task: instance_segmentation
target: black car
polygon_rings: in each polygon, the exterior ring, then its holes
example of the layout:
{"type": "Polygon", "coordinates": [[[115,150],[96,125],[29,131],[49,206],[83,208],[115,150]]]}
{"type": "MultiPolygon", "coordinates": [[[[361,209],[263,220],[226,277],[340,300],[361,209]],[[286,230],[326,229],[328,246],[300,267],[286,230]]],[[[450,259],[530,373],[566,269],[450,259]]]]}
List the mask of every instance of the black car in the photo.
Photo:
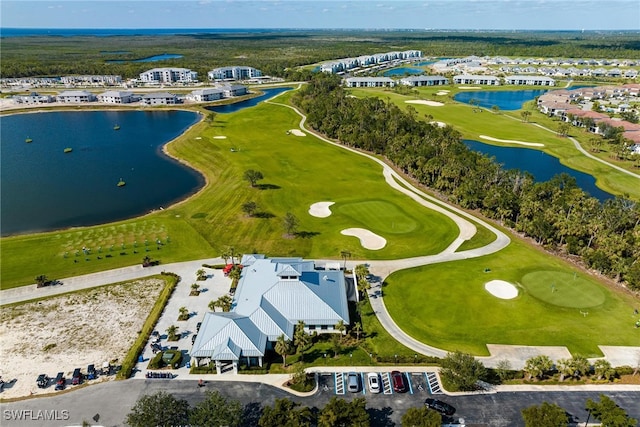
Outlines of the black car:
{"type": "Polygon", "coordinates": [[[428,398],[425,401],[425,406],[447,416],[452,416],[456,411],[454,407],[445,402],[436,399],[428,398]]]}
{"type": "Polygon", "coordinates": [[[63,372],[59,372],[56,377],[55,381],[56,385],[55,386],[55,390],[64,390],[66,385],[66,379],[63,372]]]}
{"type": "Polygon", "coordinates": [[[77,385],[81,383],[83,378],[80,368],[75,368],[72,377],[72,385],[77,385]]]}
{"type": "Polygon", "coordinates": [[[192,345],[194,344],[197,337],[197,334],[193,334],[195,335],[192,335],[192,340],[191,338],[192,344],[192,345]]]}
{"type": "Polygon", "coordinates": [[[50,380],[50,378],[45,374],[40,374],[37,379],[37,386],[40,388],[44,388],[48,387],[50,380]]]}
{"type": "Polygon", "coordinates": [[[201,328],[202,322],[198,322],[196,328],[196,332],[199,332],[200,328],[201,328]]]}

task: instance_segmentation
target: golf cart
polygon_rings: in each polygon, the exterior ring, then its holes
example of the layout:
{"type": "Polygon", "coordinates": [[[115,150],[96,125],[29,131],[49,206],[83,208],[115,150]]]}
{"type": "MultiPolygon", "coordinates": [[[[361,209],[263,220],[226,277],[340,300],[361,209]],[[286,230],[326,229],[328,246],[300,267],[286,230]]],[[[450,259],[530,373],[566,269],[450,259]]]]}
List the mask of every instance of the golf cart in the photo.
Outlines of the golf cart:
{"type": "Polygon", "coordinates": [[[36,382],[38,387],[40,388],[44,388],[48,387],[50,380],[50,378],[45,374],[40,374],[38,377],[36,382]]]}

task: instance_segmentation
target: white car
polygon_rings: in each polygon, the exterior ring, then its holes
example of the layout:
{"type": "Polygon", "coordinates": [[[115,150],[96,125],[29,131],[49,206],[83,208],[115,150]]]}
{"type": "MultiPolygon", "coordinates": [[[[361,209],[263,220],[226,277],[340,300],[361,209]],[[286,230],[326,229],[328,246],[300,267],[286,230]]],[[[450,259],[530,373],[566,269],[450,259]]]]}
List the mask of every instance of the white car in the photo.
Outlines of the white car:
{"type": "Polygon", "coordinates": [[[380,382],[379,375],[376,373],[368,373],[367,378],[369,389],[371,393],[379,393],[380,391],[380,382]]]}

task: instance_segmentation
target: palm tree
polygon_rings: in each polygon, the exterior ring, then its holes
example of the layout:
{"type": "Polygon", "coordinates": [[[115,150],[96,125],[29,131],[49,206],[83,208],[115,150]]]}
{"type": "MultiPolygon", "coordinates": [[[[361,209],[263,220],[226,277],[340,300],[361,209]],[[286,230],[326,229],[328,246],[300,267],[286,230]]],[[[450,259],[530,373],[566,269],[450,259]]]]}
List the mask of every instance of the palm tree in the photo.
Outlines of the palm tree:
{"type": "Polygon", "coordinates": [[[174,341],[178,340],[177,332],[179,328],[177,327],[179,326],[171,325],[166,330],[166,331],[168,335],[168,340],[170,341],[174,341]]]}
{"type": "Polygon", "coordinates": [[[274,350],[283,358],[283,367],[286,367],[286,355],[290,352],[291,346],[290,341],[286,339],[284,334],[281,334],[277,339],[274,350]]]}
{"type": "Polygon", "coordinates": [[[208,305],[209,310],[213,312],[215,312],[215,308],[219,306],[218,305],[217,301],[211,300],[209,304],[208,305]]]}
{"type": "Polygon", "coordinates": [[[198,280],[206,280],[206,274],[205,270],[201,269],[200,269],[196,271],[197,279],[198,280]]]}
{"type": "Polygon", "coordinates": [[[228,295],[223,295],[216,300],[215,305],[216,306],[221,308],[223,312],[227,312],[230,311],[232,303],[232,298],[228,295]]]}
{"type": "Polygon", "coordinates": [[[341,320],[335,325],[335,329],[339,331],[341,335],[343,335],[346,329],[346,327],[343,320],[341,320]]]}
{"type": "Polygon", "coordinates": [[[344,262],[344,268],[346,271],[346,263],[347,259],[351,257],[351,252],[350,252],[347,250],[343,250],[340,252],[340,256],[343,258],[344,262]]]}
{"type": "Polygon", "coordinates": [[[355,323],[353,328],[356,333],[357,340],[361,339],[360,338],[360,333],[362,329],[362,326],[360,322],[355,322],[355,323]]]}
{"type": "Polygon", "coordinates": [[[294,343],[297,352],[301,352],[305,350],[309,346],[310,342],[310,337],[305,331],[305,322],[300,319],[295,327],[294,336],[294,343]]]}
{"type": "Polygon", "coordinates": [[[285,229],[287,235],[291,236],[294,235],[299,224],[298,220],[291,212],[287,212],[283,220],[283,225],[285,229]]]}
{"type": "Polygon", "coordinates": [[[527,123],[532,113],[529,111],[525,110],[521,112],[522,121],[526,123],[527,123]]]}
{"type": "Polygon", "coordinates": [[[199,293],[199,289],[200,285],[196,283],[193,283],[191,286],[191,291],[190,295],[198,295],[199,293]]]}
{"type": "Polygon", "coordinates": [[[224,259],[225,264],[228,264],[228,260],[229,260],[231,256],[229,250],[231,248],[227,248],[227,249],[223,251],[223,253],[219,256],[224,259]]]}
{"type": "Polygon", "coordinates": [[[573,376],[574,370],[572,364],[572,360],[570,359],[561,359],[556,362],[556,368],[558,371],[560,375],[560,382],[564,381],[564,379],[568,376],[573,376]]]}
{"type": "Polygon", "coordinates": [[[189,316],[189,312],[187,308],[183,306],[179,308],[179,315],[178,320],[187,320],[189,316]]]}

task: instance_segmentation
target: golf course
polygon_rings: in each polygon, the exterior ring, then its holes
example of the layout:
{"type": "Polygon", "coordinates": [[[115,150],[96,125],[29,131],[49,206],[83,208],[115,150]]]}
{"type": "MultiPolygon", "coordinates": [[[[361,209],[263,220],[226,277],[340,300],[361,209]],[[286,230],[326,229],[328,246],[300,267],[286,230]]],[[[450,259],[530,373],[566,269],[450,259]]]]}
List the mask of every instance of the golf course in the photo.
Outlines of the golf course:
{"type": "MultiPolygon", "coordinates": [[[[147,255],[161,264],[219,256],[231,246],[236,253],[264,253],[270,256],[299,256],[311,259],[339,259],[346,251],[352,260],[392,260],[440,254],[454,242],[461,231],[451,217],[427,208],[386,183],[381,165],[370,158],[325,142],[307,131],[304,138],[289,131],[298,128],[301,118],[295,111],[282,105],[267,102],[230,114],[213,114],[194,106],[205,118],[164,148],[168,154],[202,173],[206,181],[204,188],[186,200],[144,216],[111,224],[1,238],[2,290],[30,284],[39,273],[56,279],[138,264],[147,255]],[[368,250],[359,239],[341,232],[348,229],[362,229],[385,239],[386,245],[368,250]],[[320,202],[332,202],[328,217],[309,215],[310,205],[320,202]],[[244,177],[247,170],[259,171],[263,177],[253,186],[244,177]],[[289,233],[282,224],[289,213],[296,218],[296,228],[289,233]],[[242,208],[251,201],[256,205],[251,216],[242,208]]],[[[384,303],[395,322],[409,335],[422,342],[447,350],[460,350],[477,355],[488,355],[486,344],[543,345],[567,346],[572,353],[593,357],[602,355],[597,345],[636,346],[639,339],[633,314],[635,301],[633,296],[511,234],[511,245],[496,253],[456,261],[435,263],[395,272],[384,280],[384,303]],[[490,280],[504,280],[518,289],[517,298],[500,300],[483,288],[490,280]]],[[[502,114],[483,113],[483,121],[472,114],[469,107],[446,99],[445,106],[412,105],[421,114],[454,126],[465,136],[489,135],[496,138],[541,142],[580,169],[600,168],[575,154],[564,139],[502,114]]],[[[599,184],[615,193],[630,192],[636,183],[612,170],[603,172],[599,184]]],[[[496,239],[496,235],[472,219],[478,232],[456,249],[460,252],[483,247],[496,239]]],[[[405,108],[407,97],[384,91],[353,90],[355,96],[383,96],[405,108]]],[[[291,96],[291,90],[273,101],[286,104],[291,96]]]]}

